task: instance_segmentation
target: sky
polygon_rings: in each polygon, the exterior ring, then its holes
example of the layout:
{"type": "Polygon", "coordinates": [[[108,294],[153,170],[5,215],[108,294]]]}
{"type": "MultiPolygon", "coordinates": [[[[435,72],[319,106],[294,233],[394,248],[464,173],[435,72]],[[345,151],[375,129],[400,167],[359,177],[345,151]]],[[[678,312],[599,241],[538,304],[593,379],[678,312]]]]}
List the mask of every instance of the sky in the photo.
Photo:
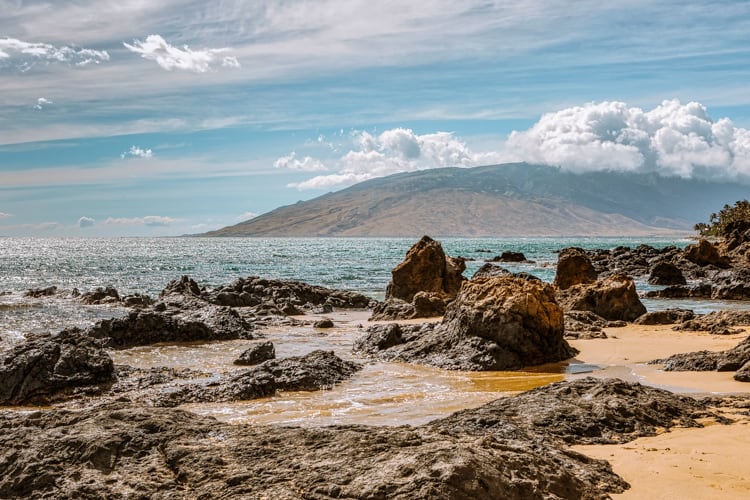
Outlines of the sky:
{"type": "Polygon", "coordinates": [[[0,0],[0,236],[136,236],[193,234],[230,225],[274,209],[376,177],[404,171],[451,166],[465,167],[520,161],[551,165],[581,173],[609,169],[750,183],[750,1],[547,0],[382,0],[126,1],[93,0],[47,1],[0,0]]]}

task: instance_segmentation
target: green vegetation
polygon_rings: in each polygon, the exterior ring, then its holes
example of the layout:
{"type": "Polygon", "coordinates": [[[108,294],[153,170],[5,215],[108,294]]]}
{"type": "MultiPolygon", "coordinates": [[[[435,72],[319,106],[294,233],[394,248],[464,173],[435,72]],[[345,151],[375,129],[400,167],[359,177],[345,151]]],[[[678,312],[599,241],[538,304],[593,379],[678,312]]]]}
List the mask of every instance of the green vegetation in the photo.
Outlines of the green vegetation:
{"type": "Polygon", "coordinates": [[[728,226],[733,223],[740,221],[745,221],[750,222],[750,201],[746,200],[737,201],[733,207],[727,204],[717,213],[710,214],[709,224],[703,223],[697,223],[693,228],[704,236],[712,236],[721,237],[726,236],[728,226]]]}

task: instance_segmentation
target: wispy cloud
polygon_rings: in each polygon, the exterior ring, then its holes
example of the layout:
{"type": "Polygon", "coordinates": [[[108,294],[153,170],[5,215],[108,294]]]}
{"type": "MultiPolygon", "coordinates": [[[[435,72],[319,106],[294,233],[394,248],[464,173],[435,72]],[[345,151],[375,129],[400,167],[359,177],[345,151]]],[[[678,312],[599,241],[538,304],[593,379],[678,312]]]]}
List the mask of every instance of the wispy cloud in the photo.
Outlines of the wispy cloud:
{"type": "Polygon", "coordinates": [[[293,152],[288,155],[278,158],[274,163],[275,168],[306,172],[323,171],[327,170],[326,166],[321,161],[314,159],[310,156],[306,156],[300,160],[296,157],[296,153],[293,152]]]}
{"type": "Polygon", "coordinates": [[[144,149],[137,146],[133,145],[128,151],[121,153],[120,158],[124,159],[128,157],[145,158],[153,158],[153,153],[151,149],[144,149]]]}
{"type": "Polygon", "coordinates": [[[79,228],[86,228],[94,226],[96,221],[92,218],[84,216],[81,216],[78,221],[77,224],[79,228]]]}
{"type": "Polygon", "coordinates": [[[163,227],[168,226],[178,221],[180,219],[164,216],[144,216],[146,217],[126,218],[116,218],[110,217],[105,220],[103,224],[110,225],[126,225],[131,226],[140,225],[154,227],[163,227]]]}
{"type": "Polygon", "coordinates": [[[194,50],[185,45],[181,48],[174,47],[159,35],[150,35],[144,40],[134,40],[133,44],[123,43],[126,48],[146,59],[154,61],[162,68],[169,71],[176,69],[190,71],[197,73],[204,73],[214,69],[217,64],[223,67],[239,68],[240,64],[235,56],[220,56],[231,49],[225,48],[194,50]]]}
{"type": "Polygon", "coordinates": [[[32,107],[37,110],[42,110],[46,105],[53,104],[53,101],[47,99],[43,97],[41,97],[37,99],[37,104],[36,104],[32,107]]]}
{"type": "Polygon", "coordinates": [[[28,42],[13,38],[0,38],[0,69],[7,68],[16,68],[24,72],[29,70],[39,63],[49,64],[56,63],[61,63],[76,67],[81,67],[109,61],[110,57],[108,52],[84,48],[68,46],[62,46],[58,47],[50,44],[28,42]]]}
{"type": "Polygon", "coordinates": [[[235,222],[240,222],[252,219],[258,216],[258,214],[250,211],[241,214],[235,218],[235,222]]]}
{"type": "Polygon", "coordinates": [[[0,212],[0,219],[12,217],[13,215],[9,213],[0,212]]]}

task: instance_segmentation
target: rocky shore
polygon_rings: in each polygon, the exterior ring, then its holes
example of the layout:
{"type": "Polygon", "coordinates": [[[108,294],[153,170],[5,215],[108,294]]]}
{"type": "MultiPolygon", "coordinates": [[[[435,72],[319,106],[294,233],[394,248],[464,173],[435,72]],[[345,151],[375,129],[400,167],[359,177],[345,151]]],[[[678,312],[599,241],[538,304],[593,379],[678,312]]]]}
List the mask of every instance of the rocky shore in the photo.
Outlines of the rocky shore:
{"type": "MultiPolygon", "coordinates": [[[[607,498],[630,487],[606,462],[571,450],[571,446],[622,443],[662,433],[674,427],[699,428],[706,424],[730,425],[721,399],[697,399],[623,380],[579,377],[507,397],[420,425],[391,427],[357,425],[313,428],[227,424],[177,407],[181,405],[246,401],[292,391],[323,391],[356,378],[369,363],[400,362],[461,371],[515,370],[571,360],[586,342],[614,342],[616,329],[674,324],[675,332],[707,332],[713,336],[737,336],[750,324],[750,314],[736,311],[699,315],[684,309],[647,312],[640,299],[634,277],[666,287],[654,295],[750,299],[750,275],[747,271],[748,230],[718,245],[703,240],[684,249],[641,247],[591,251],[570,247],[560,252],[553,284],[526,273],[511,273],[498,264],[527,261],[522,254],[507,252],[489,261],[470,279],[463,276],[465,259],[446,255],[438,241],[424,236],[393,271],[383,303],[360,294],[292,281],[247,277],[216,288],[203,287],[187,276],[171,281],[155,299],[141,294],[122,296],[112,286],[83,293],[46,288],[27,291],[29,300],[58,296],[86,305],[115,305],[129,309],[125,316],[99,320],[85,328],[66,328],[53,334],[33,335],[0,354],[0,406],[28,406],[28,410],[0,409],[0,498],[477,498],[607,498]],[[146,368],[114,363],[115,352],[180,343],[215,343],[239,340],[248,341],[229,366],[217,371],[187,366],[146,368]],[[325,335],[337,325],[328,315],[344,310],[371,311],[370,324],[350,344],[351,352],[314,349],[299,355],[278,356],[268,328],[305,328],[308,335],[325,335]]],[[[750,336],[731,348],[686,352],[680,348],[654,361],[666,371],[733,372],[734,381],[750,382],[750,336]]]]}

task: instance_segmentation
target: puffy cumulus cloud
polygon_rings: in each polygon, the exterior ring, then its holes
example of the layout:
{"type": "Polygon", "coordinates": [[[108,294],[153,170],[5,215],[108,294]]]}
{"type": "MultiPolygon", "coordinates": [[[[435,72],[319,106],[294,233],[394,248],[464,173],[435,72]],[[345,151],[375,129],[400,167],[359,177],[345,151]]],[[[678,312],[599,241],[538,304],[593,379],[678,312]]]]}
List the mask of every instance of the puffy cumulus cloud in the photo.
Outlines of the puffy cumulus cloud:
{"type": "Polygon", "coordinates": [[[296,153],[292,151],[289,155],[278,158],[274,163],[274,168],[311,172],[327,170],[326,166],[320,161],[309,156],[306,156],[302,159],[297,158],[296,153]]]}
{"type": "Polygon", "coordinates": [[[46,105],[53,104],[53,101],[47,99],[43,97],[41,97],[37,99],[37,104],[34,105],[33,108],[38,110],[42,110],[46,105]]]}
{"type": "Polygon", "coordinates": [[[494,152],[482,153],[472,151],[465,143],[450,132],[441,132],[420,135],[408,128],[395,128],[375,135],[362,131],[353,133],[354,148],[335,161],[336,172],[328,175],[321,175],[305,181],[288,185],[300,189],[318,189],[355,184],[362,181],[395,173],[450,166],[468,167],[491,163],[500,160],[499,154],[494,152]]]}
{"type": "Polygon", "coordinates": [[[54,63],[61,63],[76,67],[82,67],[109,61],[110,56],[107,52],[77,47],[67,46],[56,47],[52,44],[28,42],[8,37],[0,39],[0,68],[17,68],[24,72],[29,70],[39,63],[49,64],[54,63]]]}
{"type": "Polygon", "coordinates": [[[105,220],[103,224],[112,225],[143,225],[153,227],[164,227],[169,225],[178,221],[178,219],[164,216],[144,216],[146,217],[126,218],[116,218],[110,217],[105,220]]]}
{"type": "Polygon", "coordinates": [[[123,159],[130,157],[141,158],[149,158],[153,157],[153,153],[151,149],[143,149],[137,146],[133,145],[127,152],[121,153],[120,157],[123,159]]]}
{"type": "Polygon", "coordinates": [[[89,217],[83,216],[79,218],[77,223],[78,227],[82,228],[86,228],[94,226],[95,223],[95,219],[89,217]]]}
{"type": "Polygon", "coordinates": [[[640,172],[655,172],[664,176],[694,177],[706,179],[750,179],[750,131],[736,127],[727,117],[714,121],[702,104],[695,102],[683,104],[678,100],[668,100],[651,110],[629,107],[623,102],[592,103],[543,115],[537,123],[526,131],[511,133],[505,145],[508,160],[553,165],[576,172],[587,172],[601,170],[616,170],[640,172]]]}
{"type": "Polygon", "coordinates": [[[240,64],[235,56],[221,56],[221,54],[228,52],[228,48],[193,50],[186,45],[181,48],[171,46],[161,35],[148,35],[145,40],[134,40],[133,44],[123,43],[126,48],[146,59],[154,61],[162,68],[169,71],[175,69],[203,73],[211,71],[215,65],[230,68],[239,68],[240,64]]]}

